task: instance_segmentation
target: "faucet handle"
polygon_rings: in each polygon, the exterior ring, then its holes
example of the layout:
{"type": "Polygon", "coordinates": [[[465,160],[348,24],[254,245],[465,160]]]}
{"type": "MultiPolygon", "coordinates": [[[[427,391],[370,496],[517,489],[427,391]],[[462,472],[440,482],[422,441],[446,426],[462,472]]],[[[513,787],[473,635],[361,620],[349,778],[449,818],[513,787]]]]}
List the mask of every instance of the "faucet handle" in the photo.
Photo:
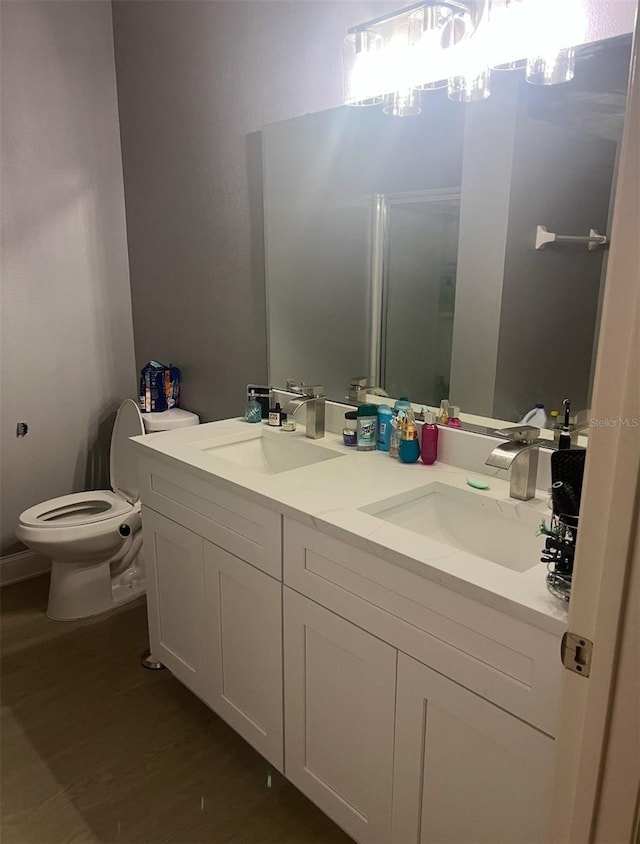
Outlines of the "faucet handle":
{"type": "Polygon", "coordinates": [[[286,388],[287,392],[293,392],[303,397],[314,398],[325,397],[324,386],[320,385],[307,385],[303,381],[299,383],[291,379],[287,379],[286,384],[286,388]]]}
{"type": "Polygon", "coordinates": [[[304,396],[314,398],[321,398],[325,396],[324,386],[320,385],[304,385],[304,396]]]}
{"type": "Polygon", "coordinates": [[[524,443],[532,443],[536,441],[540,434],[540,429],[536,427],[527,425],[519,425],[495,430],[495,433],[500,436],[512,441],[524,443]]]}

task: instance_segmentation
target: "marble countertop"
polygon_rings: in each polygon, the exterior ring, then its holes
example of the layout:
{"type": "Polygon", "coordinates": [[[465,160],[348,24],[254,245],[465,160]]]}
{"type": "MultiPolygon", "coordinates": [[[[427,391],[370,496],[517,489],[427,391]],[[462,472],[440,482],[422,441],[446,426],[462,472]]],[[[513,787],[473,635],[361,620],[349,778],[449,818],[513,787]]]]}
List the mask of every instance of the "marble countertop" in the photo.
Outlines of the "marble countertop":
{"type": "MultiPolygon", "coordinates": [[[[382,452],[359,452],[343,445],[341,436],[329,432],[319,440],[306,439],[303,425],[292,433],[262,425],[259,430],[239,419],[230,419],[187,428],[135,437],[132,441],[143,453],[191,470],[199,477],[215,477],[217,485],[295,519],[484,604],[553,634],[560,635],[566,628],[567,606],[549,593],[545,585],[546,568],[541,562],[521,573],[388,522],[359,509],[393,496],[407,494],[433,483],[441,483],[493,501],[498,509],[505,504],[535,530],[535,524],[549,517],[548,495],[542,490],[531,501],[517,502],[509,498],[509,483],[501,477],[483,477],[489,484],[489,490],[472,490],[466,482],[472,471],[438,462],[428,467],[420,463],[406,465],[382,452]],[[256,437],[259,432],[268,437],[301,441],[313,448],[331,449],[340,457],[275,474],[262,474],[221,458],[207,449],[256,437]]],[[[480,438],[478,448],[488,449],[480,438]]]]}

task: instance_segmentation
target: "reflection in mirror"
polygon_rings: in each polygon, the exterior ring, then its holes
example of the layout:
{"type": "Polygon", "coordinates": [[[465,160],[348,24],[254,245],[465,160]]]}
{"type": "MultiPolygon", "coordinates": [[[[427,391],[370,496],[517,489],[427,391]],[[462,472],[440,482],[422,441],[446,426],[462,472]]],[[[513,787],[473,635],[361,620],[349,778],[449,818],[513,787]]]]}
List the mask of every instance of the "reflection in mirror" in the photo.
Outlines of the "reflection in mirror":
{"type": "Polygon", "coordinates": [[[434,406],[448,396],[453,334],[460,198],[459,192],[426,191],[422,194],[414,193],[387,198],[386,250],[386,258],[383,282],[383,308],[380,316],[381,338],[381,358],[380,377],[373,377],[393,396],[420,396],[419,402],[434,406]]]}
{"type": "Polygon", "coordinates": [[[630,35],[578,48],[574,81],[549,88],[528,85],[520,73],[496,74],[489,101],[466,105],[450,102],[443,91],[422,92],[422,114],[409,118],[392,118],[377,108],[340,108],[268,126],[263,130],[265,217],[270,381],[281,386],[289,379],[324,384],[330,398],[345,399],[351,377],[365,375],[393,396],[407,395],[415,402],[436,405],[445,397],[469,414],[516,422],[538,401],[549,410],[561,408],[563,396],[571,396],[575,410],[588,407],[606,259],[605,249],[589,250],[585,243],[559,243],[535,250],[536,228],[541,225],[558,234],[587,236],[591,228],[608,234],[617,152],[624,117],[630,50],[630,35]]]}

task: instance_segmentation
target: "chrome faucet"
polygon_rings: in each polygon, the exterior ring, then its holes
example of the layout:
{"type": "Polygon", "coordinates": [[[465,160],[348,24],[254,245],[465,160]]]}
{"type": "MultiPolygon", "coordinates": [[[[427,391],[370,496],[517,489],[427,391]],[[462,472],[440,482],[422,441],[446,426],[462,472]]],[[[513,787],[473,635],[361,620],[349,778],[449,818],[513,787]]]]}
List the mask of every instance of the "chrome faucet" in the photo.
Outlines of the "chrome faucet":
{"type": "Polygon", "coordinates": [[[301,406],[306,406],[306,416],[305,420],[306,432],[306,437],[316,439],[324,437],[325,433],[325,402],[326,398],[323,394],[323,388],[319,386],[308,386],[304,386],[305,394],[299,398],[293,399],[287,405],[287,412],[294,416],[301,406]]]}
{"type": "Polygon", "coordinates": [[[525,425],[500,429],[495,433],[507,438],[507,442],[501,444],[495,447],[485,462],[490,466],[502,469],[511,469],[510,482],[510,497],[519,500],[527,501],[535,497],[539,451],[539,446],[543,441],[539,439],[540,429],[525,425]]]}

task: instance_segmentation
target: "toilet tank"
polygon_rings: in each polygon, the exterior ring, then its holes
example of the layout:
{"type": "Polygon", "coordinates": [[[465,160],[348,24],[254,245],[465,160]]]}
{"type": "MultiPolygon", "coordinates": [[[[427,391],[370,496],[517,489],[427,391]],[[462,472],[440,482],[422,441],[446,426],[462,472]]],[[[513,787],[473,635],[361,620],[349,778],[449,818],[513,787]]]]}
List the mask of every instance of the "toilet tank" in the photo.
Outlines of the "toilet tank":
{"type": "Polygon", "coordinates": [[[163,412],[158,412],[142,413],[142,419],[146,433],[165,431],[197,425],[200,423],[198,415],[181,408],[172,408],[163,412]]]}

